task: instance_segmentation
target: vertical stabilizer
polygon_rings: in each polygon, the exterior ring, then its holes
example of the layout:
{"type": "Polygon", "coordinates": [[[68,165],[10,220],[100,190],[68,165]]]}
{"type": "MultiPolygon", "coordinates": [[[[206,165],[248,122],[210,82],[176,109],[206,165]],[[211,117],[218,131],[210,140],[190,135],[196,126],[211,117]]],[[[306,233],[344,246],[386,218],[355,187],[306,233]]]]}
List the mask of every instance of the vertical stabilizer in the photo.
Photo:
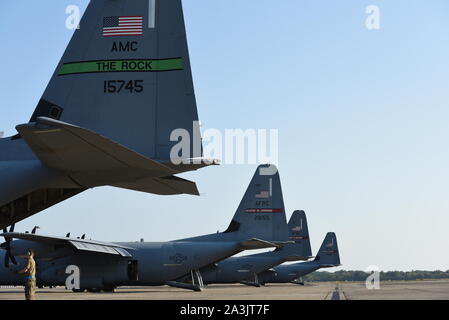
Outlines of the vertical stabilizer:
{"type": "MultiPolygon", "coordinates": [[[[91,130],[147,157],[158,160],[170,160],[170,151],[175,142],[170,142],[170,134],[177,129],[183,129],[190,134],[191,139],[200,139],[199,127],[192,125],[198,118],[181,0],[91,0],[80,23],[80,29],[76,30],[30,121],[34,123],[39,116],[48,117],[91,130]]],[[[201,146],[196,146],[196,153],[191,152],[186,158],[201,157],[201,146]]]]}
{"type": "Polygon", "coordinates": [[[291,246],[299,249],[302,256],[307,257],[311,257],[312,255],[310,240],[307,219],[305,212],[301,210],[302,211],[295,211],[292,215],[290,219],[288,224],[289,232],[289,241],[295,241],[295,244],[291,246]]]}
{"type": "Polygon", "coordinates": [[[274,240],[285,241],[288,233],[283,197],[279,173],[277,169],[273,170],[266,170],[276,168],[272,165],[263,165],[258,167],[244,195],[229,227],[225,233],[238,234],[241,239],[246,238],[258,238],[266,240],[274,240]]]}
{"type": "Polygon", "coordinates": [[[317,262],[323,267],[328,266],[340,266],[340,259],[339,252],[336,235],[332,232],[329,232],[326,236],[314,261],[317,262]]]}

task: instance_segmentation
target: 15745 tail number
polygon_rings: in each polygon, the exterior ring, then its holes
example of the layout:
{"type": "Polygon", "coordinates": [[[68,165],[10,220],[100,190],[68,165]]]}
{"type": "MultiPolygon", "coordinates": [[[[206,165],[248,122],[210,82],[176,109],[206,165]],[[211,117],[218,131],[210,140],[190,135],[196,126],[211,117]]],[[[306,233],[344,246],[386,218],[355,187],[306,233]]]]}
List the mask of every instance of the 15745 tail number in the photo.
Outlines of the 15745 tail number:
{"type": "Polygon", "coordinates": [[[104,81],[104,93],[119,93],[123,92],[134,93],[140,93],[144,91],[143,80],[132,80],[128,81],[122,80],[107,80],[109,81],[104,81]]]}

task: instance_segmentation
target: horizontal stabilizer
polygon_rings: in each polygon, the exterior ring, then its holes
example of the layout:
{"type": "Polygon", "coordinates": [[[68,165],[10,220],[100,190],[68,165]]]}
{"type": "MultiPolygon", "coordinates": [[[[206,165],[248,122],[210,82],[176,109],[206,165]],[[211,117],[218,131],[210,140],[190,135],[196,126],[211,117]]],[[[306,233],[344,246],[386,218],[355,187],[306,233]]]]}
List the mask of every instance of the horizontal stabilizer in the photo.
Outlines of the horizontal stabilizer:
{"type": "Polygon", "coordinates": [[[113,181],[117,182],[126,181],[144,176],[153,177],[159,177],[170,176],[178,172],[129,149],[92,131],[45,117],[38,117],[36,123],[25,124],[17,126],[17,130],[40,160],[49,167],[70,173],[74,179],[90,187],[98,185],[109,184],[113,181]]]}
{"type": "Polygon", "coordinates": [[[135,182],[113,184],[113,186],[126,189],[156,194],[161,195],[171,195],[186,194],[199,196],[200,194],[197,188],[196,183],[188,180],[173,176],[158,178],[152,178],[139,180],[135,182]]]}
{"type": "Polygon", "coordinates": [[[249,240],[240,242],[240,246],[241,246],[243,250],[253,250],[271,248],[280,248],[289,243],[290,242],[271,242],[254,238],[249,240]]]}
{"type": "Polygon", "coordinates": [[[311,257],[299,255],[290,255],[284,258],[285,262],[287,262],[302,261],[310,259],[311,257]]]}
{"type": "Polygon", "coordinates": [[[131,257],[131,254],[126,250],[133,250],[130,248],[115,244],[90,240],[61,237],[46,236],[29,233],[12,233],[4,233],[0,235],[2,237],[13,239],[24,240],[36,242],[45,244],[53,246],[62,246],[66,245],[71,247],[79,251],[84,251],[100,253],[120,256],[125,257],[131,257]]]}
{"type": "Polygon", "coordinates": [[[343,266],[340,264],[320,264],[320,268],[330,268],[343,266]]]}

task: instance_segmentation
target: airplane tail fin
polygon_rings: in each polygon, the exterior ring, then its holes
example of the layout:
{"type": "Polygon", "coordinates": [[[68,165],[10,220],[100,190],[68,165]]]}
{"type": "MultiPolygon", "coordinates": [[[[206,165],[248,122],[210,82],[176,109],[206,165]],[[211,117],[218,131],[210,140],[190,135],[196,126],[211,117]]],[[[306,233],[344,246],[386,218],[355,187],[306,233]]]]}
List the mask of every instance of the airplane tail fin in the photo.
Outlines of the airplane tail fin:
{"type": "Polygon", "coordinates": [[[306,260],[312,256],[308,227],[306,215],[304,211],[295,211],[292,215],[290,219],[288,224],[289,234],[289,240],[295,243],[288,244],[275,251],[274,254],[283,254],[285,261],[291,261],[306,260]]]}
{"type": "Polygon", "coordinates": [[[221,233],[180,240],[177,241],[232,241],[239,242],[242,249],[256,249],[274,247],[280,247],[286,244],[288,237],[288,229],[279,174],[277,168],[273,165],[261,165],[257,169],[235,214],[227,230],[221,233]]]}
{"type": "Polygon", "coordinates": [[[311,246],[310,241],[307,219],[305,212],[301,210],[302,211],[295,211],[292,215],[290,219],[288,224],[289,230],[289,240],[294,241],[296,246],[301,252],[304,257],[308,257],[312,256],[311,246]]]}
{"type": "Polygon", "coordinates": [[[332,267],[340,265],[340,259],[339,252],[336,235],[332,231],[326,235],[326,236],[314,261],[317,262],[323,267],[332,267]]]}
{"type": "Polygon", "coordinates": [[[287,223],[280,179],[277,168],[273,165],[263,165],[258,167],[233,218],[231,223],[228,228],[224,233],[242,239],[256,238],[268,241],[285,241],[288,237],[287,223]]]}
{"type": "MultiPolygon", "coordinates": [[[[90,2],[80,23],[80,28],[76,30],[68,46],[31,118],[30,122],[36,122],[39,117],[51,118],[90,130],[148,158],[164,161],[169,160],[172,147],[180,141],[171,141],[170,137],[173,131],[179,129],[190,136],[190,154],[176,155],[183,159],[201,158],[202,152],[199,126],[194,124],[198,118],[181,0],[96,0],[90,2]]],[[[179,139],[180,135],[176,134],[174,139],[179,139]]]]}

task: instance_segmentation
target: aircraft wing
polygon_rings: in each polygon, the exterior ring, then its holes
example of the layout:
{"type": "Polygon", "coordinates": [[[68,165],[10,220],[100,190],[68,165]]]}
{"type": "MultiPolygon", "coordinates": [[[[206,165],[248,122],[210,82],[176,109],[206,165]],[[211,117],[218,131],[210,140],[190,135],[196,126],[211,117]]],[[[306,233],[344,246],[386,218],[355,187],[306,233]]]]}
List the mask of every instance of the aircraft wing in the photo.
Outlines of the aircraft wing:
{"type": "Polygon", "coordinates": [[[26,233],[17,233],[13,232],[11,233],[4,233],[0,235],[2,237],[14,239],[24,240],[31,241],[54,246],[59,245],[65,245],[69,246],[78,251],[91,252],[101,253],[105,254],[114,255],[125,257],[131,257],[131,254],[127,251],[133,249],[127,247],[112,243],[102,242],[90,240],[69,238],[63,237],[52,236],[48,236],[26,233]]]}

